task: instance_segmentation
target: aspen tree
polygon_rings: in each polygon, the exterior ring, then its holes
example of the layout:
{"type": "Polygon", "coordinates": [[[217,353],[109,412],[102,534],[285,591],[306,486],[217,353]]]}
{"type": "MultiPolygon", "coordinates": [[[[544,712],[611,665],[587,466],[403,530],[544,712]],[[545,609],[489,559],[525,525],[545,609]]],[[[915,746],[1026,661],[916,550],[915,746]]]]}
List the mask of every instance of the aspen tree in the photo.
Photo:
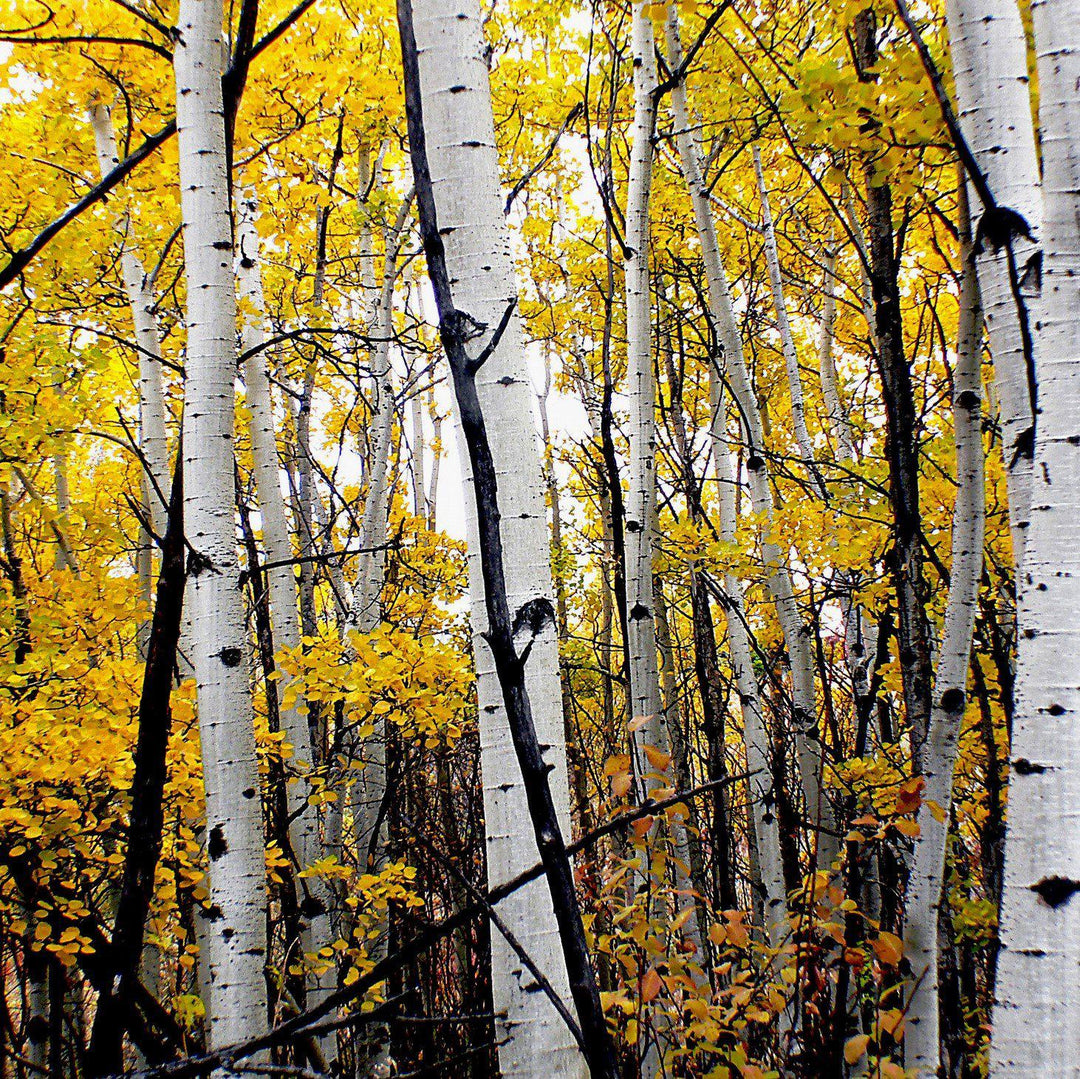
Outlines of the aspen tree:
{"type": "Polygon", "coordinates": [[[1018,567],[1022,565],[1031,496],[1033,417],[1028,368],[1040,343],[1030,309],[1038,291],[1042,207],[1039,168],[1032,118],[1027,40],[1016,0],[986,3],[981,0],[948,0],[946,7],[958,117],[962,133],[999,206],[1020,216],[1009,218],[975,203],[971,212],[976,225],[979,280],[994,367],[994,386],[1001,410],[1002,452],[1006,468],[1014,559],[1018,567]]]}
{"type": "MultiPolygon", "coordinates": [[[[502,209],[488,74],[479,5],[467,0],[451,9],[431,0],[417,0],[411,7],[428,167],[453,297],[466,337],[484,342],[501,327],[496,344],[475,377],[478,404],[486,420],[497,481],[502,548],[511,555],[504,565],[507,605],[524,620],[519,629],[532,641],[524,671],[525,688],[562,833],[569,832],[569,800],[555,621],[542,615],[554,607],[540,452],[534,419],[535,398],[526,367],[508,232],[502,209]]],[[[508,717],[487,633],[489,625],[472,470],[458,410],[455,417],[463,475],[474,655],[477,676],[489,883],[494,885],[517,874],[535,860],[536,843],[521,772],[510,735],[508,717]]],[[[570,1032],[510,947],[492,934],[492,993],[502,1041],[498,1055],[503,1073],[521,1078],[583,1075],[585,1062],[570,1032]]],[[[500,914],[564,1001],[570,988],[551,899],[542,879],[519,890],[500,905],[500,914]]]]}
{"type": "Polygon", "coordinates": [[[789,319],[777,244],[775,226],[761,161],[760,149],[756,144],[751,151],[761,208],[762,222],[761,227],[774,309],[786,370],[795,440],[804,464],[820,494],[826,495],[824,483],[815,465],[815,455],[807,426],[803,387],[798,355],[789,319]]]}
{"type": "Polygon", "coordinates": [[[1039,118],[1043,160],[1043,282],[1038,317],[1036,432],[1030,523],[1020,581],[1017,706],[1013,735],[1000,952],[991,1057],[991,1075],[1034,1077],[1075,1071],[1080,1055],[1080,898],[1080,836],[1073,824],[1080,780],[1080,645],[1077,612],[1080,608],[1080,567],[1074,527],[1080,510],[1080,103],[1080,10],[1068,0],[1044,0],[1032,6],[1040,90],[1039,118]]]}
{"type": "MultiPolygon", "coordinates": [[[[125,290],[130,308],[138,353],[139,385],[139,446],[145,470],[145,506],[153,529],[159,537],[164,534],[169,486],[169,455],[160,338],[150,280],[137,255],[133,217],[125,212],[116,223],[124,236],[121,254],[121,267],[125,290]]],[[[110,110],[98,101],[89,110],[100,173],[104,177],[119,163],[110,110]]]]}
{"type": "Polygon", "coordinates": [[[234,526],[234,382],[236,370],[236,302],[222,95],[223,12],[220,0],[183,0],[179,12],[175,65],[180,177],[187,287],[187,344],[184,421],[185,527],[190,551],[190,606],[206,802],[211,907],[209,911],[210,1035],[213,1046],[227,1045],[266,1027],[266,896],[261,804],[247,666],[247,645],[234,526]]]}
{"type": "Polygon", "coordinates": [[[634,73],[634,112],[627,196],[625,275],[628,395],[630,402],[629,452],[629,488],[625,506],[626,590],[631,723],[643,725],[632,734],[637,775],[642,798],[650,787],[644,777],[656,771],[643,752],[646,745],[665,752],[653,605],[653,549],[656,526],[656,410],[652,347],[649,260],[649,213],[656,111],[657,72],[652,21],[646,2],[634,0],[632,20],[632,46],[634,73]]]}
{"type": "MultiPolygon", "coordinates": [[[[747,472],[752,503],[762,522],[762,551],[769,574],[769,589],[783,633],[791,671],[793,708],[800,770],[809,819],[818,827],[818,864],[829,865],[837,853],[833,813],[823,789],[821,742],[816,738],[817,712],[813,667],[807,630],[797,605],[789,564],[772,536],[773,501],[760,412],[745,363],[741,337],[720,252],[712,210],[702,174],[701,155],[694,142],[684,83],[680,82],[671,91],[680,164],[691,198],[707,276],[709,309],[723,352],[724,374],[736,404],[747,448],[747,472]]],[[[669,66],[677,69],[682,56],[678,34],[677,9],[671,8],[668,27],[669,66]]],[[[721,371],[717,370],[711,375],[719,380],[713,401],[722,400],[721,371]]]]}
{"type": "Polygon", "coordinates": [[[982,317],[969,221],[962,220],[960,304],[953,395],[957,491],[952,520],[950,581],[941,644],[934,673],[933,704],[922,760],[923,791],[905,906],[904,951],[912,979],[907,1004],[907,1032],[905,1036],[905,1064],[921,1073],[937,1074],[940,1052],[939,1012],[938,937],[954,772],[961,725],[967,700],[967,681],[983,559],[985,503],[981,400],[982,317]]]}
{"type": "MultiPolygon", "coordinates": [[[[271,622],[275,651],[296,650],[301,644],[292,542],[281,489],[274,410],[268,371],[268,346],[257,226],[258,204],[254,194],[241,192],[238,200],[237,243],[237,280],[242,303],[240,344],[247,357],[243,366],[254,476],[265,551],[271,622]]],[[[309,775],[315,761],[308,720],[298,702],[279,708],[279,722],[292,749],[289,770],[299,774],[285,786],[289,839],[297,873],[308,869],[323,856],[317,808],[309,803],[309,775]]],[[[316,956],[332,944],[330,889],[322,876],[296,876],[298,891],[304,893],[300,905],[302,950],[316,956]]],[[[308,992],[308,1004],[314,1004],[335,986],[335,963],[324,956],[315,960],[320,970],[308,992]]],[[[332,1059],[335,1038],[322,1038],[322,1051],[332,1059]]],[[[288,691],[291,679],[283,673],[277,685],[282,696],[288,691]]]]}

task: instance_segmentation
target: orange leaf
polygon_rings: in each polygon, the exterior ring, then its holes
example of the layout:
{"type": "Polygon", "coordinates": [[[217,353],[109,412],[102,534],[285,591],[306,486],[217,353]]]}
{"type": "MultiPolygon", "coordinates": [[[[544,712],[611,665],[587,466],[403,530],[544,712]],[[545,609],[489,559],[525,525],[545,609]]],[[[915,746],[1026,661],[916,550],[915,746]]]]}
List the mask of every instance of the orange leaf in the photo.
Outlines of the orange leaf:
{"type": "Polygon", "coordinates": [[[901,1009],[892,1009],[879,1013],[878,1020],[880,1029],[891,1036],[896,1040],[900,1040],[903,1036],[904,1014],[901,1009]]]}
{"type": "Polygon", "coordinates": [[[672,759],[671,755],[660,750],[652,746],[644,746],[644,753],[654,768],[661,772],[666,771],[670,766],[672,759]]]}
{"type": "Polygon", "coordinates": [[[896,812],[900,814],[910,814],[916,812],[921,805],[922,793],[927,783],[923,777],[917,776],[906,781],[899,787],[895,805],[896,812]]]}
{"type": "Polygon", "coordinates": [[[727,922],[726,933],[727,941],[735,947],[742,948],[747,946],[749,942],[749,935],[742,921],[744,916],[742,912],[725,912],[725,918],[727,922]]]}
{"type": "Polygon", "coordinates": [[[855,1065],[866,1051],[870,1039],[869,1035],[864,1034],[860,1034],[853,1037],[846,1042],[844,1050],[845,1061],[850,1065],[855,1065]]]}
{"type": "Polygon", "coordinates": [[[863,952],[857,949],[851,948],[846,948],[843,954],[844,961],[855,970],[860,970],[865,963],[865,956],[863,952]]]}
{"type": "Polygon", "coordinates": [[[641,979],[641,998],[643,1003],[647,1004],[656,998],[662,987],[662,980],[655,968],[650,968],[641,979]]]}
{"type": "Polygon", "coordinates": [[[632,782],[630,775],[627,773],[622,773],[612,777],[612,793],[615,798],[623,797],[630,789],[632,782]]]}

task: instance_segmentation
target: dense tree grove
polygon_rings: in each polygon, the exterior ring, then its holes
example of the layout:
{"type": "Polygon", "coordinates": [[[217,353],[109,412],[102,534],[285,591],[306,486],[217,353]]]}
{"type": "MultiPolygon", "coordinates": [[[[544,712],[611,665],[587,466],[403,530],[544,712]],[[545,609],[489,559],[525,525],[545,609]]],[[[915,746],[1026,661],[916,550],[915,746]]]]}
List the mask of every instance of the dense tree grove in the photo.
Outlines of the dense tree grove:
{"type": "Polygon", "coordinates": [[[943,1077],[1080,1075],[1080,545],[1080,4],[1075,0],[675,0],[0,0],[0,1079],[223,1075],[556,1077],[943,1077]]]}

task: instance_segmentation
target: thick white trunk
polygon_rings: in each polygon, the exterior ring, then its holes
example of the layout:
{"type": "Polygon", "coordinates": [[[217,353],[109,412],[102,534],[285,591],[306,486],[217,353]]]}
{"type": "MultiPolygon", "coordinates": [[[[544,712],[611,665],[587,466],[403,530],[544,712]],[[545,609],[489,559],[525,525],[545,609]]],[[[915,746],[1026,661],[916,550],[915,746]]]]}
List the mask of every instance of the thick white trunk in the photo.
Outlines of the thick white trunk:
{"type": "Polygon", "coordinates": [[[1080,552],[1075,525],[1080,514],[1080,50],[1080,9],[1073,0],[1043,0],[1032,4],[1039,77],[1042,148],[1045,258],[1041,299],[1037,306],[1040,334],[1037,358],[1038,409],[1030,525],[1024,558],[1019,619],[1017,705],[1013,736],[1002,928],[991,1060],[992,1076],[1039,1076],[1075,1074],[1080,1054],[1080,830],[1075,826],[1080,794],[1080,552]]]}
{"type": "Polygon", "coordinates": [[[942,905],[947,835],[958,743],[966,702],[966,687],[982,567],[985,503],[981,397],[982,319],[970,236],[962,246],[963,267],[953,399],[957,490],[952,519],[950,582],[941,644],[935,672],[931,717],[923,754],[922,774],[926,784],[917,820],[921,830],[915,841],[905,908],[904,954],[909,963],[912,982],[908,989],[905,1064],[919,1074],[936,1075],[940,1058],[938,952],[939,911],[942,905]]]}
{"type": "Polygon", "coordinates": [[[211,1044],[219,1047],[266,1029],[265,951],[266,897],[261,802],[246,658],[248,651],[234,524],[234,382],[236,370],[236,305],[221,82],[223,53],[221,0],[181,0],[175,56],[179,161],[187,286],[187,343],[184,424],[185,529],[194,562],[189,592],[206,801],[211,917],[209,948],[211,1044]]]}
{"type": "MultiPolygon", "coordinates": [[[[819,834],[818,861],[827,866],[838,853],[831,808],[823,792],[821,743],[811,735],[816,727],[816,702],[813,667],[806,627],[799,612],[787,560],[773,538],[773,499],[764,452],[764,437],[759,409],[745,362],[741,338],[721,257],[708,192],[703,179],[700,152],[694,141],[684,86],[680,85],[671,91],[680,163],[690,193],[706,272],[710,312],[723,350],[726,379],[738,408],[747,447],[747,469],[752,506],[762,523],[761,541],[763,557],[769,574],[768,583],[786,645],[790,666],[799,764],[809,820],[823,829],[819,834]]],[[[678,65],[680,54],[676,8],[672,7],[668,27],[670,66],[678,65]]]]}
{"type": "Polygon", "coordinates": [[[652,349],[649,260],[649,211],[656,109],[657,70],[652,20],[645,3],[635,0],[632,18],[632,44],[634,79],[634,110],[627,194],[625,284],[627,351],[627,393],[630,404],[628,438],[630,459],[625,519],[626,591],[630,710],[631,718],[645,722],[633,735],[637,776],[642,797],[657,781],[644,778],[655,771],[642,752],[647,745],[666,751],[666,735],[663,729],[653,605],[653,547],[657,516],[655,463],[656,449],[655,395],[652,349]]]}
{"type": "MultiPolygon", "coordinates": [[[[250,423],[249,430],[258,509],[260,513],[274,646],[276,651],[297,649],[301,642],[292,542],[281,489],[271,384],[268,376],[264,302],[257,227],[258,207],[254,196],[244,193],[239,200],[237,279],[244,308],[241,319],[241,345],[244,352],[252,351],[243,368],[250,423]]],[[[298,779],[286,785],[289,838],[298,871],[308,868],[323,856],[317,808],[307,803],[311,789],[307,779],[315,761],[307,716],[297,705],[279,710],[279,721],[293,752],[287,770],[298,779]]],[[[302,920],[301,947],[310,955],[330,946],[333,940],[330,918],[333,897],[324,877],[297,878],[298,889],[310,915],[302,920]]],[[[311,1006],[336,986],[335,964],[330,958],[309,987],[307,1004],[311,1006]]],[[[323,1055],[333,1052],[337,1039],[332,1035],[322,1040],[323,1055]]],[[[280,671],[279,701],[287,690],[292,678],[280,671]]]]}
{"type": "MultiPolygon", "coordinates": [[[[1039,167],[1034,134],[1027,59],[1027,40],[1016,0],[947,0],[946,9],[959,119],[962,131],[999,205],[1009,207],[1023,216],[1037,242],[1042,222],[1039,167]]],[[[1007,249],[984,237],[978,258],[979,278],[995,373],[995,385],[1001,409],[1002,447],[1006,468],[1014,557],[1018,568],[1022,565],[1026,530],[1030,512],[1032,460],[1029,441],[1032,413],[1018,304],[1010,276],[1007,249]]],[[[1039,251],[1036,242],[1017,236],[1012,243],[1019,278],[1039,251]]],[[[1032,312],[1031,331],[1036,336],[1032,291],[1033,280],[1020,290],[1032,312]]],[[[974,201],[971,214],[977,223],[984,208],[974,201]]]]}
{"type": "MultiPolygon", "coordinates": [[[[479,3],[467,0],[449,7],[436,0],[414,0],[413,9],[427,146],[439,227],[443,237],[456,307],[487,327],[486,341],[517,297],[508,231],[502,211],[490,91],[479,3]]],[[[533,599],[554,600],[534,396],[525,361],[520,320],[512,314],[498,344],[476,377],[496,469],[509,607],[514,612],[533,599]]],[[[477,677],[489,882],[495,884],[525,869],[537,859],[535,838],[490,651],[483,635],[487,621],[480,568],[475,504],[467,450],[459,436],[469,554],[471,612],[477,677]]],[[[494,933],[492,937],[492,988],[500,1038],[508,1039],[499,1052],[502,1073],[520,1079],[584,1075],[584,1062],[572,1035],[511,949],[494,933]]],[[[527,665],[526,686],[538,737],[552,770],[549,779],[563,834],[569,834],[569,801],[556,632],[553,620],[538,633],[527,665]]],[[[499,905],[501,915],[562,998],[569,1002],[568,980],[546,881],[538,880],[499,905]]]]}

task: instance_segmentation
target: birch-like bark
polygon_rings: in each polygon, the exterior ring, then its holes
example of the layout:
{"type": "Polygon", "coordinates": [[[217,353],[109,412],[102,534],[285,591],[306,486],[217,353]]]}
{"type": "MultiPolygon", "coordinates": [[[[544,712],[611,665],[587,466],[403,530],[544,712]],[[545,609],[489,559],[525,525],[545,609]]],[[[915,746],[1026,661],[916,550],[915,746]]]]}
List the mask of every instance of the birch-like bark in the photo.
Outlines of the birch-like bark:
{"type": "Polygon", "coordinates": [[[954,372],[953,405],[957,489],[952,521],[950,580],[940,652],[935,673],[931,717],[923,755],[922,777],[927,781],[917,820],[921,831],[915,840],[905,908],[904,954],[910,966],[911,983],[906,1006],[905,1065],[920,1074],[937,1075],[940,1061],[938,931],[943,892],[947,835],[959,735],[967,697],[966,688],[982,567],[985,503],[981,397],[982,318],[970,230],[965,207],[961,231],[962,272],[956,365],[954,372]]]}
{"type": "Polygon", "coordinates": [[[835,447],[836,459],[843,464],[849,464],[855,460],[855,449],[849,420],[841,401],[833,351],[835,338],[836,306],[836,284],[837,250],[831,243],[823,255],[822,310],[819,332],[819,373],[828,431],[835,447]]]}
{"type": "MultiPolygon", "coordinates": [[[[513,613],[554,598],[539,448],[534,420],[535,398],[526,367],[519,317],[507,314],[517,295],[507,226],[503,215],[485,46],[478,0],[464,0],[450,9],[434,0],[415,0],[412,6],[427,152],[436,209],[456,306],[485,342],[506,317],[505,330],[475,379],[496,471],[503,551],[514,554],[505,564],[507,603],[513,613]]],[[[491,649],[484,635],[488,627],[474,485],[458,413],[455,409],[463,474],[473,640],[477,678],[489,885],[499,884],[528,867],[536,858],[536,840],[491,649]]],[[[492,995],[499,1026],[501,1071],[518,1079],[584,1075],[584,1059],[562,1019],[500,936],[492,935],[492,995]]],[[[548,778],[562,833],[569,834],[569,800],[555,624],[552,618],[539,627],[525,669],[526,690],[538,739],[551,771],[548,778]]],[[[500,903],[500,913],[560,996],[569,999],[569,982],[547,883],[539,879],[500,903]]]]}
{"type": "MultiPolygon", "coordinates": [[[[817,852],[819,865],[830,865],[838,850],[832,808],[824,793],[822,779],[824,760],[820,741],[816,737],[817,718],[813,666],[807,630],[797,606],[790,570],[772,534],[774,507],[767,462],[764,456],[764,436],[761,417],[745,361],[740,334],[721,257],[707,188],[702,174],[701,155],[693,134],[684,84],[679,83],[672,89],[671,96],[681,168],[690,193],[706,272],[710,313],[723,349],[726,378],[737,406],[747,447],[746,467],[753,509],[762,522],[761,551],[769,574],[768,585],[786,645],[791,672],[796,744],[808,818],[814,827],[820,827],[817,852]]],[[[668,31],[669,66],[676,70],[681,58],[676,6],[669,12],[668,31]]],[[[721,379],[718,369],[710,377],[721,379]]]]}
{"type": "MultiPolygon", "coordinates": [[[[626,204],[626,257],[624,266],[627,351],[627,394],[630,402],[628,491],[625,506],[626,614],[631,742],[639,799],[671,781],[649,759],[645,751],[651,747],[666,754],[668,742],[660,691],[653,592],[653,552],[657,521],[656,484],[656,408],[653,363],[649,265],[650,245],[649,213],[654,153],[653,140],[656,125],[658,76],[650,5],[642,0],[633,0],[631,42],[633,61],[634,108],[626,204]]],[[[642,1075],[656,1073],[664,1032],[659,1030],[643,1044],[642,1075]]],[[[663,1012],[655,1012],[654,1025],[663,1022],[663,1012]]],[[[718,791],[717,800],[724,798],[727,792],[718,791]]],[[[643,880],[649,879],[642,863],[643,880]]]]}
{"type": "Polygon", "coordinates": [[[1080,833],[1075,825],[1080,789],[1080,555],[1075,525],[1080,513],[1080,113],[1080,9],[1070,0],[1043,0],[1032,5],[1039,78],[1043,172],[1044,260],[1042,295],[1037,307],[1040,336],[1037,358],[1038,406],[1030,522],[1020,585],[1017,704],[1013,733],[1002,928],[991,1057],[992,1076],[1043,1076],[1073,1072],[1080,1055],[1080,833]]]}
{"type": "MultiPolygon", "coordinates": [[[[257,499],[261,520],[274,647],[278,651],[298,649],[301,642],[292,542],[282,494],[272,396],[267,367],[267,339],[257,223],[258,207],[254,194],[243,193],[239,201],[237,279],[244,308],[241,314],[241,348],[249,355],[244,365],[246,401],[250,416],[249,431],[257,499]]],[[[305,870],[323,856],[317,808],[307,802],[311,790],[307,778],[315,762],[308,720],[298,703],[279,709],[280,724],[293,751],[288,770],[298,778],[286,785],[289,839],[297,870],[305,870]]],[[[298,890],[306,891],[301,903],[301,948],[310,956],[333,943],[330,916],[332,897],[324,877],[296,877],[298,890]]],[[[336,986],[334,962],[325,962],[309,987],[307,1002],[312,1007],[336,986]]],[[[321,1040],[322,1053],[332,1059],[337,1039],[332,1035],[321,1040]]],[[[282,671],[278,687],[282,699],[292,679],[282,671]]]]}
{"type": "MultiPolygon", "coordinates": [[[[725,575],[726,604],[725,609],[730,657],[739,697],[747,764],[750,810],[756,841],[761,903],[765,920],[764,928],[773,944],[779,944],[785,929],[786,893],[770,760],[771,739],[765,721],[757,678],[753,665],[745,601],[741,580],[728,571],[725,575]]],[[[710,381],[712,415],[711,436],[714,474],[717,482],[721,542],[737,544],[736,484],[726,434],[728,411],[720,378],[713,376],[710,381]]]]}
{"type": "MultiPolygon", "coordinates": [[[[158,537],[163,537],[166,525],[165,499],[169,488],[167,428],[159,329],[154,311],[152,285],[134,250],[133,223],[130,214],[122,214],[117,223],[124,236],[121,257],[121,271],[132,317],[139,368],[139,413],[138,442],[143,464],[141,500],[151,528],[158,537]]],[[[89,110],[100,174],[104,177],[118,164],[119,158],[109,108],[96,101],[89,110]]],[[[143,599],[148,609],[152,600],[154,545],[152,537],[142,528],[136,561],[143,599]]],[[[148,620],[138,627],[139,648],[145,652],[149,627],[148,620]]]]}
{"type": "MultiPolygon", "coordinates": [[[[842,403],[833,352],[835,337],[837,268],[837,250],[831,245],[823,252],[822,310],[819,334],[819,376],[825,408],[824,426],[835,451],[836,461],[843,466],[851,466],[857,459],[854,437],[849,415],[842,403]]],[[[857,709],[863,706],[869,694],[873,661],[876,654],[879,630],[876,622],[851,599],[858,583],[857,574],[845,570],[841,575],[845,586],[840,600],[844,623],[845,661],[851,678],[857,709]]],[[[874,322],[868,322],[872,330],[874,322]]]]}
{"type": "Polygon", "coordinates": [[[371,633],[380,619],[379,602],[384,584],[386,527],[389,497],[388,470],[396,405],[390,361],[390,346],[393,335],[393,301],[397,270],[397,259],[403,231],[412,203],[411,192],[402,203],[392,227],[386,232],[383,276],[373,331],[376,342],[372,365],[373,415],[370,434],[372,453],[368,475],[368,488],[361,522],[359,570],[352,618],[355,626],[361,633],[371,633]]]}
{"type": "Polygon", "coordinates": [[[826,494],[823,481],[814,462],[814,451],[807,426],[804,396],[798,355],[788,315],[773,217],[762,167],[759,147],[754,145],[752,154],[762,215],[762,233],[774,310],[786,368],[793,427],[797,445],[805,466],[822,497],[826,494]]]}
{"type": "Polygon", "coordinates": [[[410,400],[409,407],[411,426],[411,434],[410,457],[414,516],[428,520],[428,508],[426,488],[426,461],[422,395],[419,390],[415,390],[410,400]]]}
{"type": "MultiPolygon", "coordinates": [[[[149,279],[138,258],[132,234],[133,224],[129,214],[124,214],[116,224],[124,236],[121,258],[121,271],[131,311],[139,362],[139,446],[148,480],[145,496],[147,510],[152,527],[158,536],[163,536],[167,522],[166,502],[170,485],[169,458],[160,338],[149,279]]],[[[104,177],[118,164],[119,160],[109,108],[97,102],[89,109],[100,173],[104,177]]]]}
{"type": "MultiPolygon", "coordinates": [[[[351,628],[362,634],[372,633],[382,619],[381,598],[385,581],[387,517],[391,486],[388,468],[396,405],[390,360],[394,290],[397,277],[397,258],[403,231],[412,203],[411,192],[403,201],[394,223],[386,233],[383,273],[373,332],[376,339],[372,370],[373,416],[369,440],[372,456],[369,463],[367,492],[362,515],[357,583],[350,618],[351,628]]],[[[365,741],[360,787],[360,802],[355,808],[354,828],[361,852],[375,849],[379,841],[375,833],[386,792],[386,758],[389,733],[385,717],[380,717],[372,736],[365,741]]]]}
{"type": "Polygon", "coordinates": [[[266,890],[260,790],[246,659],[248,648],[234,526],[234,382],[236,370],[236,304],[222,94],[222,0],[181,0],[175,58],[179,163],[187,288],[187,330],[184,455],[186,536],[192,548],[189,560],[194,659],[205,788],[212,920],[209,936],[211,1043],[216,1048],[266,1030],[266,890]]]}
{"type": "Polygon", "coordinates": [[[632,734],[639,792],[642,797],[658,782],[645,777],[656,772],[642,752],[649,745],[666,752],[666,735],[663,729],[653,607],[653,547],[657,513],[655,464],[656,446],[655,394],[652,349],[649,260],[649,212],[656,110],[657,69],[652,21],[646,2],[634,0],[632,19],[634,110],[627,194],[625,284],[627,352],[627,392],[630,404],[629,443],[629,483],[625,509],[626,589],[630,711],[631,719],[644,724],[632,734]]]}
{"type": "MultiPolygon", "coordinates": [[[[946,9],[959,120],[962,132],[997,202],[1021,215],[1032,237],[1015,234],[1005,242],[995,235],[978,236],[978,272],[995,374],[995,387],[1001,408],[1002,448],[1006,469],[1014,557],[1018,570],[1022,565],[1031,498],[1032,443],[1033,417],[1025,352],[1025,333],[1032,333],[1029,347],[1037,351],[1038,341],[1026,310],[1039,277],[1034,261],[1040,257],[1038,242],[1042,219],[1039,166],[1032,120],[1027,40],[1016,0],[947,0],[946,9]],[[1010,257],[1017,272],[1016,285],[1028,274],[1019,296],[1014,293],[1010,257]]],[[[973,215],[978,220],[983,208],[974,204],[973,215]]]]}
{"type": "Polygon", "coordinates": [[[428,522],[430,530],[435,530],[436,526],[441,461],[443,456],[442,449],[442,431],[444,416],[437,410],[433,386],[429,393],[429,404],[432,417],[433,436],[431,446],[432,461],[431,472],[428,483],[426,501],[428,509],[428,522]]]}

